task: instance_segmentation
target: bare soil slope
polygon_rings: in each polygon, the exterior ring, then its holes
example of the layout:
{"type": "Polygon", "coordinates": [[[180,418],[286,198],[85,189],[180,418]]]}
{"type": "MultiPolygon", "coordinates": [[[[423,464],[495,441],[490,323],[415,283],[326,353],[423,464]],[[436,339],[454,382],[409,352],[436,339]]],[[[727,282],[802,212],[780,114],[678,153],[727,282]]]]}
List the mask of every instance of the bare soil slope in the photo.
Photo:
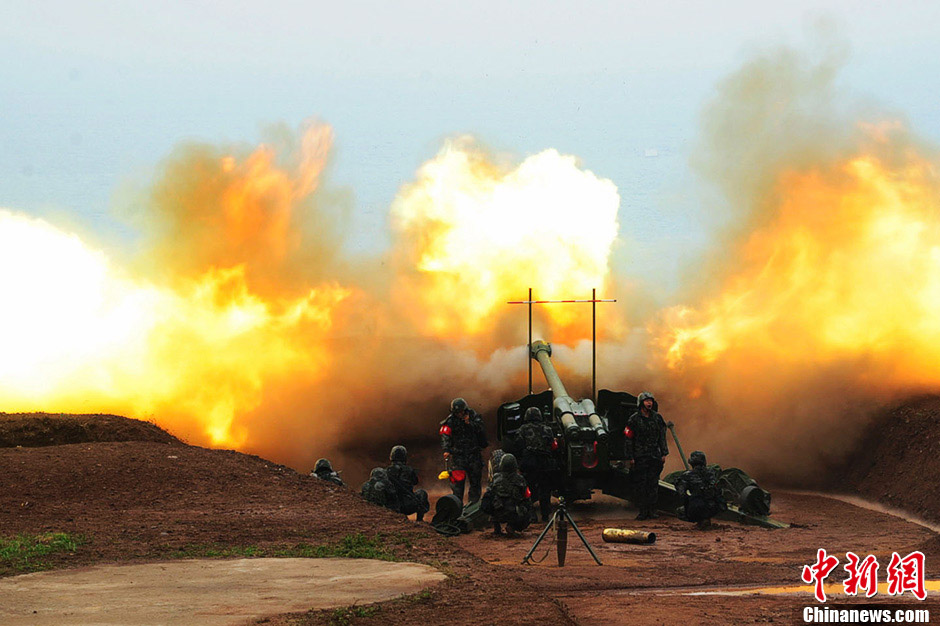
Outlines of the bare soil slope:
{"type": "Polygon", "coordinates": [[[940,499],[937,494],[940,477],[940,396],[923,396],[885,408],[876,415],[854,452],[846,459],[843,467],[834,473],[828,487],[835,491],[854,494],[911,512],[930,521],[940,521],[940,499]]]}
{"type": "MultiPolygon", "coordinates": [[[[197,554],[207,546],[232,546],[275,551],[300,544],[323,545],[338,542],[350,534],[379,535],[396,558],[435,565],[450,575],[447,581],[419,602],[402,601],[381,613],[383,624],[436,622],[435,615],[451,615],[455,624],[488,623],[494,610],[509,616],[510,623],[566,623],[557,603],[518,580],[500,580],[495,568],[433,532],[427,524],[417,523],[363,501],[354,491],[323,482],[261,458],[232,451],[212,450],[185,445],[163,432],[164,444],[132,421],[112,416],[62,416],[51,419],[77,420],[106,441],[35,447],[0,447],[0,537],[10,537],[21,533],[64,532],[84,535],[91,540],[75,552],[47,558],[54,567],[156,560],[197,554]],[[133,432],[143,433],[144,441],[110,441],[133,432]],[[117,432],[108,434],[111,424],[117,432]]],[[[39,414],[31,424],[29,416],[17,416],[17,432],[28,434],[44,430],[51,416],[39,414]]],[[[329,622],[329,615],[313,614],[304,618],[311,623],[329,622]]],[[[11,439],[12,446],[36,439],[11,439]]],[[[0,569],[0,577],[17,573],[0,569]]]]}

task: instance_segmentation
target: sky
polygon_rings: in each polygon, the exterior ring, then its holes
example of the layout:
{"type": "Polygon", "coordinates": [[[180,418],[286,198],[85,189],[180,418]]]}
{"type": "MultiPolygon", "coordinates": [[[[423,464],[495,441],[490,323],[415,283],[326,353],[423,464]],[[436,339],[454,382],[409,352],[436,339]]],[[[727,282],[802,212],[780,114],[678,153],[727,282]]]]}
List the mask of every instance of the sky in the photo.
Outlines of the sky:
{"type": "Polygon", "coordinates": [[[921,138],[940,143],[940,110],[934,76],[940,76],[940,4],[933,2],[879,2],[863,1],[763,3],[745,2],[396,2],[73,2],[4,0],[0,16],[0,206],[48,218],[91,233],[111,245],[133,246],[135,232],[113,214],[116,200],[128,185],[146,183],[174,147],[186,142],[256,144],[268,125],[282,122],[292,127],[313,116],[334,127],[337,148],[329,172],[330,185],[348,191],[355,207],[348,247],[378,251],[388,246],[388,208],[398,191],[449,137],[469,133],[496,152],[520,159],[549,147],[578,157],[584,167],[615,183],[621,195],[620,225],[637,269],[668,289],[705,244],[714,220],[702,209],[702,184],[689,164],[699,130],[699,115],[720,81],[756,51],[779,45],[810,47],[820,29],[847,49],[840,84],[859,101],[900,115],[921,138]]]}

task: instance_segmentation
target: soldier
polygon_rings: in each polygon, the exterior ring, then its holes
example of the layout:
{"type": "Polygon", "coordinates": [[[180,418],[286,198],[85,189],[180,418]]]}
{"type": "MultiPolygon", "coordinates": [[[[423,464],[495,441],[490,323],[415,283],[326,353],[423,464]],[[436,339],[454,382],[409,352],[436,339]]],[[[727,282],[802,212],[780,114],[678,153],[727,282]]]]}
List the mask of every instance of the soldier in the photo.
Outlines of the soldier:
{"type": "Polygon", "coordinates": [[[482,451],[489,445],[481,416],[469,408],[465,400],[457,397],[451,404],[451,412],[441,424],[440,432],[444,458],[450,469],[453,492],[462,502],[467,478],[470,482],[469,495],[469,503],[480,500],[483,462],[482,451]]]}
{"type": "Polygon", "coordinates": [[[362,485],[360,491],[363,498],[367,501],[380,506],[387,508],[396,512],[400,512],[400,505],[395,490],[389,480],[385,468],[377,467],[371,471],[370,479],[362,485]]]}
{"type": "Polygon", "coordinates": [[[728,508],[718,486],[718,474],[714,469],[707,467],[705,454],[700,451],[694,451],[689,458],[689,463],[693,468],[681,474],[675,484],[682,505],[677,508],[677,514],[680,519],[696,523],[700,529],[709,528],[711,517],[728,508]]]}
{"type": "Polygon", "coordinates": [[[340,486],[346,486],[337,472],[333,470],[331,463],[327,458],[320,458],[317,461],[311,475],[323,480],[336,484],[340,486]]]}
{"type": "Polygon", "coordinates": [[[666,427],[664,419],[654,408],[655,400],[651,393],[643,392],[637,397],[638,410],[627,419],[625,431],[625,457],[629,462],[634,482],[636,500],[639,510],[636,520],[657,519],[656,507],[658,496],[658,481],[664,465],[665,457],[669,454],[666,442],[666,427]]]}
{"type": "Polygon", "coordinates": [[[396,494],[399,505],[399,512],[408,516],[415,512],[417,521],[422,521],[425,513],[429,511],[430,506],[427,492],[422,489],[414,489],[419,481],[417,472],[411,467],[407,465],[407,451],[404,446],[398,445],[392,448],[390,455],[391,464],[386,470],[390,482],[396,494]]]}
{"type": "Polygon", "coordinates": [[[493,517],[494,529],[494,534],[502,535],[501,523],[506,523],[508,532],[512,535],[514,531],[522,531],[529,525],[531,513],[530,492],[526,484],[525,478],[518,472],[518,466],[515,456],[507,453],[502,458],[499,469],[493,481],[489,486],[481,502],[481,509],[493,517]]]}
{"type": "Polygon", "coordinates": [[[533,500],[538,499],[542,520],[545,523],[551,515],[551,497],[555,460],[552,452],[557,446],[552,428],[547,424],[543,423],[541,411],[535,407],[531,407],[526,410],[524,417],[524,424],[520,427],[517,435],[524,447],[519,465],[522,473],[533,494],[533,500]]]}

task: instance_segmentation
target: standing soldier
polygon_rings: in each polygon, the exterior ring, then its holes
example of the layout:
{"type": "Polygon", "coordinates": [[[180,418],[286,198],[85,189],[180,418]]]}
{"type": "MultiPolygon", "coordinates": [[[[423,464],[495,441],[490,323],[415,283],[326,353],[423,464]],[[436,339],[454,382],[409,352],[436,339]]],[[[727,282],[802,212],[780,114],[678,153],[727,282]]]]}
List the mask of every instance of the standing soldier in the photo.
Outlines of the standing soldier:
{"type": "Polygon", "coordinates": [[[444,458],[450,472],[453,492],[462,502],[467,478],[470,482],[469,495],[469,502],[475,502],[480,499],[483,462],[482,451],[489,445],[481,416],[468,407],[464,398],[455,398],[451,404],[451,412],[441,424],[440,432],[444,458]]]}
{"type": "Polygon", "coordinates": [[[644,520],[658,517],[656,510],[658,495],[658,483],[668,451],[666,440],[666,427],[664,419],[654,408],[655,400],[651,393],[643,392],[637,397],[638,410],[627,419],[625,431],[625,458],[629,461],[634,482],[636,500],[639,510],[636,520],[644,520]]]}
{"type": "Polygon", "coordinates": [[[708,528],[712,517],[722,511],[726,510],[727,506],[718,485],[718,474],[714,469],[707,467],[705,454],[700,451],[694,451],[689,458],[689,465],[693,468],[681,474],[675,484],[681,503],[677,510],[677,516],[681,519],[696,523],[700,529],[708,528]]]}
{"type": "Polygon", "coordinates": [[[320,458],[317,461],[311,475],[326,481],[331,482],[340,486],[345,486],[345,485],[338,473],[333,470],[331,463],[327,458],[320,458]]]}
{"type": "Polygon", "coordinates": [[[422,489],[414,489],[419,481],[417,473],[413,468],[407,465],[407,451],[404,446],[398,445],[392,448],[390,455],[391,464],[386,470],[388,479],[397,496],[400,513],[407,515],[415,513],[417,521],[422,521],[425,513],[429,511],[429,502],[427,492],[422,489]]]}
{"type": "Polygon", "coordinates": [[[551,516],[551,502],[552,480],[555,467],[553,451],[557,446],[551,426],[543,422],[541,411],[536,407],[530,407],[525,412],[523,425],[519,428],[518,437],[524,447],[521,456],[520,469],[532,493],[532,500],[538,500],[543,523],[551,516]]]}

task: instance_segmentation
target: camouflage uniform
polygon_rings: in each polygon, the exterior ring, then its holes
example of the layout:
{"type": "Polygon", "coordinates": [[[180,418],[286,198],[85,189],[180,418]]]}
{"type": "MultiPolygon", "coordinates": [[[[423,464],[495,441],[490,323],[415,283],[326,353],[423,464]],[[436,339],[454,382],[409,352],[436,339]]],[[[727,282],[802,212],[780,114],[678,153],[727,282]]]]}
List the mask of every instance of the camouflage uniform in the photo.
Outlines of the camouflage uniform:
{"type": "Polygon", "coordinates": [[[389,481],[395,491],[399,504],[399,512],[406,515],[417,514],[417,520],[421,521],[430,508],[427,491],[415,488],[419,481],[417,471],[405,464],[407,457],[407,452],[403,446],[395,446],[390,456],[392,463],[386,470],[389,481]]]}
{"type": "Polygon", "coordinates": [[[400,505],[395,490],[389,481],[386,469],[377,467],[372,470],[369,480],[361,486],[361,495],[367,501],[380,506],[387,508],[396,512],[400,512],[400,505]]]}
{"type": "Polygon", "coordinates": [[[340,486],[345,486],[345,485],[338,473],[334,471],[329,460],[321,457],[316,463],[315,468],[311,473],[311,475],[323,480],[336,484],[340,486]]]}
{"type": "Polygon", "coordinates": [[[468,479],[470,484],[468,497],[470,503],[480,500],[483,464],[482,451],[489,445],[481,415],[468,408],[463,400],[459,398],[452,403],[452,411],[445,420],[441,422],[440,432],[443,451],[450,454],[450,472],[465,472],[465,477],[461,480],[452,480],[452,489],[454,494],[463,501],[465,486],[468,479]],[[462,402],[463,409],[469,413],[469,421],[455,414],[454,405],[460,406],[457,401],[462,402]]]}
{"type": "Polygon", "coordinates": [[[707,466],[704,453],[696,451],[690,455],[689,462],[693,469],[683,472],[676,481],[675,485],[682,504],[677,511],[678,518],[698,523],[700,527],[707,527],[711,517],[728,508],[718,485],[718,472],[714,469],[707,466]]]}
{"type": "Polygon", "coordinates": [[[519,428],[517,436],[524,447],[521,454],[520,469],[532,493],[532,501],[538,500],[543,523],[551,516],[551,495],[556,467],[553,449],[556,444],[552,427],[542,422],[542,415],[538,408],[532,407],[525,412],[525,423],[519,428]]]}
{"type": "MultiPolygon", "coordinates": [[[[638,520],[658,517],[656,510],[658,495],[658,481],[664,465],[663,457],[669,454],[666,442],[666,427],[664,418],[652,408],[648,413],[644,414],[643,410],[638,410],[627,419],[625,433],[625,446],[624,459],[635,461],[630,473],[633,478],[636,500],[639,511],[638,520]]],[[[652,393],[644,392],[637,399],[638,408],[643,407],[643,400],[653,399],[652,393]]]]}
{"type": "Polygon", "coordinates": [[[502,459],[500,465],[500,470],[490,484],[481,502],[481,509],[492,517],[494,524],[494,533],[502,534],[501,523],[506,523],[511,531],[522,531],[529,525],[531,512],[530,495],[525,479],[517,470],[517,462],[513,454],[505,454],[502,459]]]}

